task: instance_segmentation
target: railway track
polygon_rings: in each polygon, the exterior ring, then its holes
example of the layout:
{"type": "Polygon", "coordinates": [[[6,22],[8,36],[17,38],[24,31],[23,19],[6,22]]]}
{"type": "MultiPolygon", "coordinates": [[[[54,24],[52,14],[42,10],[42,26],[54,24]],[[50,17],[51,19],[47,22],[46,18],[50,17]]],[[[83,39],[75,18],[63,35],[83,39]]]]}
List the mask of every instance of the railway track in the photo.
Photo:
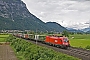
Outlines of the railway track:
{"type": "Polygon", "coordinates": [[[87,50],[76,48],[71,47],[67,49],[63,49],[52,46],[45,44],[42,43],[34,40],[35,41],[31,40],[26,40],[28,41],[35,44],[49,48],[50,48],[58,52],[63,52],[61,53],[67,54],[71,56],[73,56],[81,59],[82,60],[90,60],[90,49],[89,51],[87,50]]]}
{"type": "Polygon", "coordinates": [[[68,50],[69,53],[72,53],[70,55],[77,57],[83,60],[90,60],[90,51],[85,50],[76,48],[70,47],[68,50]]]}

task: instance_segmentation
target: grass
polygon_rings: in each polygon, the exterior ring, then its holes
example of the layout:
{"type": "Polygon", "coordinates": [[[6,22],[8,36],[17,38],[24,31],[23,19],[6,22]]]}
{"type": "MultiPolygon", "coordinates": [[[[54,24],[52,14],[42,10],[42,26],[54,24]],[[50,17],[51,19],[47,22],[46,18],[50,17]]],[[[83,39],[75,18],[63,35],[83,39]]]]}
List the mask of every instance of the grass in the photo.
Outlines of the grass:
{"type": "Polygon", "coordinates": [[[9,37],[8,33],[7,35],[2,35],[1,33],[0,38],[0,42],[5,42],[7,37],[9,37]]]}
{"type": "Polygon", "coordinates": [[[82,34],[76,34],[74,35],[70,35],[70,38],[69,36],[71,46],[75,47],[86,48],[88,46],[90,46],[90,34],[86,34],[88,35],[84,34],[80,35],[82,34]],[[73,37],[73,38],[72,39],[72,37],[73,37]]]}
{"type": "Polygon", "coordinates": [[[74,37],[74,39],[90,39],[90,34],[73,34],[75,35],[70,35],[70,39],[72,37],[74,37]]]}

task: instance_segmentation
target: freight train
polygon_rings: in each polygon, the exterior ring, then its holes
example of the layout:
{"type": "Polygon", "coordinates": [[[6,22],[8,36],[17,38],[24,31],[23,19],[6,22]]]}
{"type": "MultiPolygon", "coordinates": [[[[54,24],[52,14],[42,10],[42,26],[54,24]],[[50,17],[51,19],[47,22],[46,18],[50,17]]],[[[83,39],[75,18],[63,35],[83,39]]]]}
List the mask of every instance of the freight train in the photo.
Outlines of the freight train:
{"type": "Polygon", "coordinates": [[[68,38],[63,36],[53,36],[55,35],[50,36],[40,35],[26,34],[14,34],[14,36],[18,36],[17,37],[29,40],[31,40],[44,43],[50,45],[63,48],[67,48],[70,47],[70,43],[68,38]]]}

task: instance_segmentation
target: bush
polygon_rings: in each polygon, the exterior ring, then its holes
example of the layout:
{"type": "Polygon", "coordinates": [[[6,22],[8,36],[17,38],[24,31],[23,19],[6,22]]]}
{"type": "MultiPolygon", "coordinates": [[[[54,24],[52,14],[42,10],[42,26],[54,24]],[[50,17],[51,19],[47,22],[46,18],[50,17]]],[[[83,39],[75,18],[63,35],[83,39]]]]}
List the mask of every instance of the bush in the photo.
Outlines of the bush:
{"type": "Polygon", "coordinates": [[[89,44],[87,47],[86,45],[86,49],[90,49],[90,48],[89,44]]]}

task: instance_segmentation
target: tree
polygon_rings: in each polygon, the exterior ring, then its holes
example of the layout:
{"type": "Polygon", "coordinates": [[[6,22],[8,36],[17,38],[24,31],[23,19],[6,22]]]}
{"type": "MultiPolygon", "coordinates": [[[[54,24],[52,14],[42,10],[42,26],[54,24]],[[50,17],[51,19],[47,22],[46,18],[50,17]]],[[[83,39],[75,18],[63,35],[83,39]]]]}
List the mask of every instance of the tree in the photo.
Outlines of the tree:
{"type": "Polygon", "coordinates": [[[69,37],[69,32],[67,31],[63,31],[62,34],[62,36],[69,37]]]}

